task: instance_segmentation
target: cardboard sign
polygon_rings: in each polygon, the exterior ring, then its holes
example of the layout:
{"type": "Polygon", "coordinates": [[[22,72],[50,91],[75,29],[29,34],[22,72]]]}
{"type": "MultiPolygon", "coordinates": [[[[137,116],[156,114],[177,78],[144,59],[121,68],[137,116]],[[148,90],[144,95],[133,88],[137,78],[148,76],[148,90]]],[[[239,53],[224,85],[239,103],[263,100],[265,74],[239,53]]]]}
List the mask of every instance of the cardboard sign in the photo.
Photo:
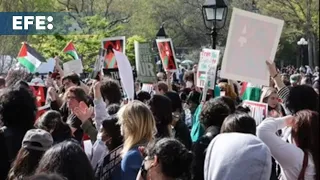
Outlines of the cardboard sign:
{"type": "Polygon", "coordinates": [[[248,82],[259,85],[269,85],[269,73],[265,61],[273,61],[276,53],[284,22],[285,21],[249,12],[234,8],[233,11],[230,24],[226,47],[223,58],[221,69],[221,77],[234,80],[238,80],[248,82]]]}
{"type": "Polygon", "coordinates": [[[107,77],[108,77],[117,81],[119,86],[121,87],[121,83],[120,76],[118,68],[113,68],[115,69],[103,69],[104,76],[107,77]]]}
{"type": "Polygon", "coordinates": [[[83,68],[82,61],[80,60],[76,60],[78,61],[71,60],[73,61],[69,61],[63,64],[63,69],[65,77],[66,76],[74,73],[79,74],[81,74],[83,72],[83,68]]]}
{"type": "Polygon", "coordinates": [[[122,37],[118,37],[108,38],[103,39],[101,43],[102,43],[102,48],[106,50],[107,51],[104,58],[104,68],[109,69],[111,69],[118,68],[118,67],[115,56],[113,50],[114,49],[121,52],[125,53],[125,38],[123,35],[122,37]]]}
{"type": "Polygon", "coordinates": [[[156,41],[159,53],[162,63],[163,67],[165,71],[175,72],[178,71],[178,67],[177,63],[173,46],[172,41],[170,38],[168,39],[157,39],[156,41]]]}
{"type": "Polygon", "coordinates": [[[255,119],[257,127],[267,116],[268,114],[268,104],[264,103],[263,103],[252,101],[244,100],[242,106],[245,107],[249,107],[251,111],[250,112],[251,117],[253,117],[255,119]]]}
{"type": "MultiPolygon", "coordinates": [[[[109,180],[114,179],[114,176],[118,176],[113,174],[115,174],[120,173],[121,169],[120,170],[121,160],[121,152],[123,148],[122,144],[121,146],[118,147],[105,156],[98,164],[95,171],[95,178],[98,179],[109,180]]],[[[117,174],[119,175],[121,174],[117,174]]]]}
{"type": "Polygon", "coordinates": [[[134,42],[135,50],[135,58],[137,73],[137,80],[143,83],[153,83],[157,81],[156,72],[156,68],[155,61],[152,59],[151,48],[149,44],[150,43],[144,43],[134,42]]]}
{"type": "Polygon", "coordinates": [[[207,74],[210,68],[210,71],[208,74],[207,84],[208,88],[213,90],[215,87],[216,72],[217,66],[219,62],[219,55],[220,51],[219,50],[207,49],[203,49],[201,53],[200,54],[200,60],[198,65],[197,78],[197,86],[201,88],[204,88],[207,74]]]}

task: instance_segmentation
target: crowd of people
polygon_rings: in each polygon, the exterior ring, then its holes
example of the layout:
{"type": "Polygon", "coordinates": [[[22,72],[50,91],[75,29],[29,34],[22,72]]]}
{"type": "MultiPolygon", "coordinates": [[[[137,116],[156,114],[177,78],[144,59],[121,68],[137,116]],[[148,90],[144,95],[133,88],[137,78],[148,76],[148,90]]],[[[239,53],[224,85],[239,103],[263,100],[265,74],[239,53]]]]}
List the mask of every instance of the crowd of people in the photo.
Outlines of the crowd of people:
{"type": "Polygon", "coordinates": [[[215,89],[203,94],[202,89],[196,86],[196,77],[197,65],[190,70],[184,70],[176,76],[169,72],[161,72],[157,74],[158,82],[152,85],[135,82],[135,100],[127,102],[117,81],[99,74],[96,79],[83,80],[76,74],[64,75],[57,57],[55,71],[44,80],[36,73],[30,83],[43,84],[47,87],[47,98],[51,108],[36,119],[37,110],[36,99],[29,86],[28,82],[21,78],[13,82],[12,78],[16,72],[10,72],[6,78],[0,78],[0,179],[17,180],[23,179],[32,180],[92,180],[96,179],[131,180],[171,180],[175,179],[188,180],[270,180],[314,180],[319,179],[319,94],[319,68],[315,68],[314,72],[308,67],[295,71],[293,67],[278,70],[274,63],[266,63],[270,74],[270,86],[254,86],[252,90],[260,92],[249,94],[241,91],[245,83],[218,77],[215,89]],[[250,109],[241,105],[243,100],[254,100],[268,104],[268,115],[258,126],[255,119],[249,115],[250,109]],[[92,145],[87,147],[88,142],[92,145]]]}

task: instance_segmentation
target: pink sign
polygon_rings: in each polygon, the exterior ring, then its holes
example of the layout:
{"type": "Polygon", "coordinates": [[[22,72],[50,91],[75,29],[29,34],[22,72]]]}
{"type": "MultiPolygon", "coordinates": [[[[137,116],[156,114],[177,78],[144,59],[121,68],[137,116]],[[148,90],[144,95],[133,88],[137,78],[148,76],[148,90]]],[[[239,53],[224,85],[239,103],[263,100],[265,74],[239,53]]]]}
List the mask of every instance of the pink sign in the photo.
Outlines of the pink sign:
{"type": "Polygon", "coordinates": [[[234,8],[230,24],[227,42],[222,64],[220,77],[248,82],[258,85],[269,85],[269,75],[265,61],[273,61],[276,53],[284,22],[284,21],[250,12],[249,12],[234,8]]]}

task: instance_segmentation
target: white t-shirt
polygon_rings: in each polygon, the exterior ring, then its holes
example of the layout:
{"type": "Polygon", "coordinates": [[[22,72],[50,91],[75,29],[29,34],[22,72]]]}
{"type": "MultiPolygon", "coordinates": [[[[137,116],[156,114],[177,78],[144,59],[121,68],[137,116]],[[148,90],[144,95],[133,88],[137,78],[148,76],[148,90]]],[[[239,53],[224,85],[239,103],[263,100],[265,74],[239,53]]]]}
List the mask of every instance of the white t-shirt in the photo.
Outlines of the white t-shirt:
{"type": "Polygon", "coordinates": [[[44,82],[41,78],[37,77],[33,78],[31,81],[31,83],[38,84],[44,84],[44,82]]]}

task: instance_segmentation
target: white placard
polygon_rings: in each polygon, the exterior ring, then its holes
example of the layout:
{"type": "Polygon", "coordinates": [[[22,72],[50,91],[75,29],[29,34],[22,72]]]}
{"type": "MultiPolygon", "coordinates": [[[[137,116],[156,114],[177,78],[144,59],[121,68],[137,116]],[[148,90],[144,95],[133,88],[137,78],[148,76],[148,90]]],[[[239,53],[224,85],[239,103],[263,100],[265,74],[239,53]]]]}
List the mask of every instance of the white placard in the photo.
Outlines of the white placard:
{"type": "Polygon", "coordinates": [[[73,61],[69,61],[63,64],[64,76],[69,75],[74,73],[79,74],[83,72],[83,68],[82,61],[80,60],[71,60],[73,61]]]}
{"type": "Polygon", "coordinates": [[[273,61],[276,53],[284,22],[285,21],[245,11],[233,7],[233,13],[231,19],[225,52],[222,63],[221,72],[221,77],[234,80],[239,80],[253,83],[259,85],[269,85],[269,73],[265,61],[273,61]]]}
{"type": "Polygon", "coordinates": [[[219,50],[207,49],[203,49],[201,53],[200,54],[200,58],[198,66],[197,77],[197,86],[201,88],[204,88],[206,79],[207,78],[207,81],[208,85],[207,83],[208,88],[213,90],[215,88],[216,70],[217,65],[219,62],[219,50]],[[207,77],[207,73],[209,77],[208,78],[207,77]],[[208,72],[209,70],[210,68],[210,72],[208,72]]]}

